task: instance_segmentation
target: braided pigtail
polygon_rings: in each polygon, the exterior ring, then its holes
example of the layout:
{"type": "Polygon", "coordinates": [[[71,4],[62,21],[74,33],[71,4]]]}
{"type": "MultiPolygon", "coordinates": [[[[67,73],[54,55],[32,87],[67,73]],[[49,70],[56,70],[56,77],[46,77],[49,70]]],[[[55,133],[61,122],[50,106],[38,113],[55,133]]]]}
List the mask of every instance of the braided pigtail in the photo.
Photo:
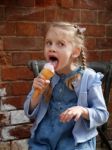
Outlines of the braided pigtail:
{"type": "Polygon", "coordinates": [[[82,65],[82,69],[85,70],[86,66],[86,57],[84,49],[81,49],[80,60],[81,58],[82,65]]]}
{"type": "Polygon", "coordinates": [[[78,25],[74,25],[75,33],[76,33],[75,36],[76,41],[77,45],[78,46],[79,46],[81,50],[79,58],[79,60],[83,70],[86,68],[86,57],[85,50],[86,48],[84,46],[84,40],[85,42],[84,37],[84,33],[86,29],[86,28],[79,27],[78,25]]]}

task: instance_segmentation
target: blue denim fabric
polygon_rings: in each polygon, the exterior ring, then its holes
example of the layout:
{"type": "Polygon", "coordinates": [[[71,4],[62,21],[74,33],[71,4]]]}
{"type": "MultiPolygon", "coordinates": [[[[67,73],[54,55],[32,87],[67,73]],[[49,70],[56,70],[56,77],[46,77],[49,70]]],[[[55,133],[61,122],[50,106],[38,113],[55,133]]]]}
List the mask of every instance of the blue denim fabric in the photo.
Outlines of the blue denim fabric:
{"type": "MultiPolygon", "coordinates": [[[[61,145],[57,146],[58,147],[54,150],[61,150],[59,149],[64,150],[96,150],[96,138],[95,137],[93,138],[92,139],[87,141],[83,143],[79,143],[71,149],[72,148],[67,147],[66,145],[65,147],[65,143],[63,144],[62,142],[61,145]]],[[[39,149],[37,149],[37,145],[33,144],[33,146],[31,146],[30,145],[29,150],[41,150],[39,149]]],[[[48,147],[45,146],[47,145],[41,145],[41,149],[43,150],[51,150],[53,149],[49,149],[48,147]]],[[[67,146],[67,143],[66,144],[67,146]]]]}
{"type": "Polygon", "coordinates": [[[37,150],[60,150],[64,149],[65,150],[69,150],[69,149],[73,150],[75,146],[74,138],[72,134],[72,131],[76,121],[72,120],[71,121],[66,123],[62,123],[59,119],[59,115],[68,108],[73,107],[71,106],[76,106],[77,102],[77,98],[78,99],[75,92],[71,90],[68,89],[68,87],[66,87],[65,80],[68,76],[62,75],[59,82],[55,87],[53,90],[52,98],[51,98],[48,110],[46,114],[36,130],[34,138],[32,138],[29,142],[29,144],[32,148],[32,150],[36,149],[37,150]]]}

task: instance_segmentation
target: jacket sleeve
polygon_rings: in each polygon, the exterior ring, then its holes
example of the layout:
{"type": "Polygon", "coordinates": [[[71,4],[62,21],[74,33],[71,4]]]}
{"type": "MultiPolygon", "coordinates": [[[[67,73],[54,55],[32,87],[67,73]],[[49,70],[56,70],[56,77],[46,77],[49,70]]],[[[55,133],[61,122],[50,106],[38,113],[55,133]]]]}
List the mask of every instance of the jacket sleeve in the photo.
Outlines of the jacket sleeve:
{"type": "Polygon", "coordinates": [[[33,87],[32,89],[27,96],[24,104],[24,111],[26,115],[29,119],[35,119],[37,115],[39,108],[39,103],[31,113],[30,108],[31,98],[34,91],[33,87]]]}
{"type": "Polygon", "coordinates": [[[89,114],[89,128],[91,128],[99,126],[103,124],[108,121],[109,114],[106,107],[105,101],[103,95],[102,88],[101,83],[102,85],[101,78],[103,77],[101,73],[97,73],[93,72],[88,78],[88,83],[87,87],[88,87],[87,91],[87,95],[88,109],[87,107],[89,114]]]}

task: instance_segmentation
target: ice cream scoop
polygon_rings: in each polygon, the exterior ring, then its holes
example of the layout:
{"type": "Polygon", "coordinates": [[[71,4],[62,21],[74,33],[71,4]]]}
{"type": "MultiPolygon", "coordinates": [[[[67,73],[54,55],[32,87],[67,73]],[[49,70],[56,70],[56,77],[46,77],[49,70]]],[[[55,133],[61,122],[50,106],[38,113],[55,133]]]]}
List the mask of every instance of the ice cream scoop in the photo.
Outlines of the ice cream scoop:
{"type": "MultiPolygon", "coordinates": [[[[40,73],[41,75],[45,77],[45,80],[48,80],[54,76],[55,71],[54,70],[54,66],[50,63],[46,63],[40,73]]],[[[34,91],[33,95],[32,96],[33,99],[37,98],[39,95],[41,91],[40,89],[36,88],[34,91]]]]}

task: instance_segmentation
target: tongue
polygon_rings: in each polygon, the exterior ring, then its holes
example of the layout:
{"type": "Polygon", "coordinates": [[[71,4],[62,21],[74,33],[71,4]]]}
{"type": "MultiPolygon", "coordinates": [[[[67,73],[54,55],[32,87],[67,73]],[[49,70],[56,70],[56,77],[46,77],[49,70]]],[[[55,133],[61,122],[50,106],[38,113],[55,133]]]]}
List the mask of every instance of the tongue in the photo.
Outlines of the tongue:
{"type": "Polygon", "coordinates": [[[57,59],[56,61],[50,61],[50,62],[54,67],[54,69],[57,65],[58,63],[57,59]]]}

